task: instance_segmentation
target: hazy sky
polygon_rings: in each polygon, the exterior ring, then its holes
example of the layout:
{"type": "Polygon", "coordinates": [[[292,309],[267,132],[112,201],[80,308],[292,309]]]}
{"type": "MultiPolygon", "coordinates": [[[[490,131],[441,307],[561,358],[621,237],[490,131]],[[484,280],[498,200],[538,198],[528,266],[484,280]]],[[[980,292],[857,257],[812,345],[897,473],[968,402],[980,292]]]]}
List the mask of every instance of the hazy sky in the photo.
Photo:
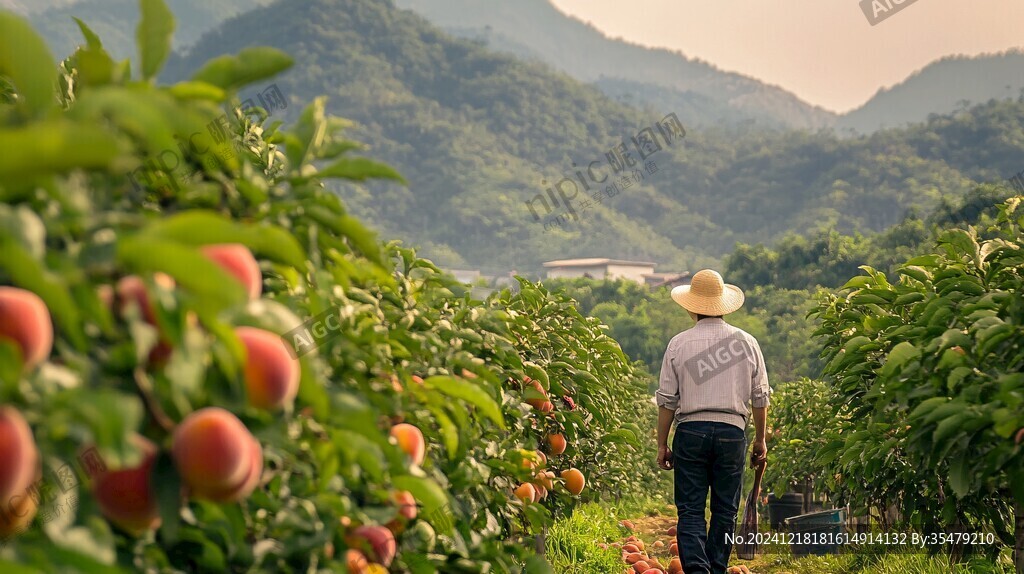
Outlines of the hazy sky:
{"type": "Polygon", "coordinates": [[[861,105],[880,88],[896,84],[915,71],[945,55],[1001,52],[1010,48],[1024,48],[1024,0],[919,0],[874,26],[870,25],[856,0],[552,0],[561,10],[596,26],[606,34],[648,46],[679,50],[689,57],[700,58],[726,70],[739,72],[788,89],[807,101],[835,111],[844,111],[861,105]]]}

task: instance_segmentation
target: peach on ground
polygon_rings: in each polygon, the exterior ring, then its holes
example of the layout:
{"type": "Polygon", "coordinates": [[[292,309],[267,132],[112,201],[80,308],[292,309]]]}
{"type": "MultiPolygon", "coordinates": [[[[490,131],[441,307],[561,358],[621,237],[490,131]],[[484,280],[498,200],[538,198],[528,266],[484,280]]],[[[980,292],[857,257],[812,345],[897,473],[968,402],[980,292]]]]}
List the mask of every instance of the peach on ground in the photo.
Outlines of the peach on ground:
{"type": "Polygon", "coordinates": [[[176,427],[172,440],[172,458],[184,483],[195,497],[221,502],[243,498],[254,488],[262,468],[262,456],[261,447],[242,422],[233,414],[219,407],[209,407],[191,413],[176,427]]]}
{"type": "Polygon", "coordinates": [[[424,437],[422,433],[416,426],[406,423],[402,423],[393,426],[390,431],[390,435],[395,438],[398,444],[399,448],[412,458],[413,462],[418,465],[422,464],[425,458],[426,445],[424,437]]]}
{"type": "Polygon", "coordinates": [[[250,300],[258,299],[262,291],[262,274],[258,263],[249,249],[241,244],[235,243],[231,244],[213,244],[200,247],[202,253],[237,279],[242,286],[250,300]]]}
{"type": "Polygon", "coordinates": [[[49,311],[42,299],[33,292],[14,287],[0,286],[0,340],[12,341],[20,352],[24,370],[30,370],[43,361],[50,355],[53,343],[53,325],[49,311]]]}
{"type": "Polygon", "coordinates": [[[158,527],[161,521],[151,475],[158,451],[157,445],[140,435],[132,435],[131,440],[142,452],[142,461],[135,467],[120,469],[109,469],[93,476],[92,492],[102,513],[113,523],[125,530],[136,535],[158,527]]]}
{"type": "Polygon", "coordinates": [[[279,409],[293,402],[298,392],[300,377],[300,370],[298,360],[293,358],[284,339],[269,331],[251,327],[240,327],[234,330],[246,349],[246,360],[244,370],[244,377],[248,393],[249,403],[258,408],[269,410],[279,409]]]}

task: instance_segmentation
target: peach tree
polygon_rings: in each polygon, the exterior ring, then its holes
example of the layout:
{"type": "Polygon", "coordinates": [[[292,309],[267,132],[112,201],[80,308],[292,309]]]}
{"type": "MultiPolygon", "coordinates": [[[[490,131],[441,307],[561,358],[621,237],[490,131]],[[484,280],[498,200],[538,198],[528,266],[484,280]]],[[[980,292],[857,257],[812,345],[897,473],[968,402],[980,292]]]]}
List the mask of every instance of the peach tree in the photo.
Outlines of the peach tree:
{"type": "Polygon", "coordinates": [[[0,568],[21,572],[281,572],[545,572],[550,568],[524,541],[583,500],[643,489],[651,474],[644,441],[653,416],[644,373],[636,370],[595,320],[580,316],[569,299],[520,279],[520,288],[481,301],[430,262],[397,243],[383,244],[324,186],[403,178],[388,166],[355,154],[362,146],[341,136],[348,123],[326,115],[322,98],[309,103],[290,127],[267,123],[267,110],[238,108],[238,90],[289,68],[287,54],[258,47],[209,61],[190,80],[163,87],[154,80],[169,52],[174,19],[161,0],[142,0],[137,67],[113,60],[87,25],[79,21],[85,43],[59,66],[24,20],[0,10],[0,307],[0,568]],[[226,137],[214,137],[212,125],[226,128],[226,137]]]}
{"type": "Polygon", "coordinates": [[[852,279],[840,294],[824,296],[818,310],[835,408],[849,411],[852,423],[841,438],[820,450],[820,458],[844,481],[852,495],[882,496],[881,489],[889,489],[884,501],[898,504],[904,517],[926,532],[988,530],[1006,544],[1016,547],[1018,572],[1024,567],[1024,389],[1024,244],[1021,233],[1020,196],[1002,205],[997,219],[988,229],[950,229],[940,236],[935,252],[914,258],[898,269],[899,280],[891,283],[883,273],[864,267],[864,274],[852,279]]]}

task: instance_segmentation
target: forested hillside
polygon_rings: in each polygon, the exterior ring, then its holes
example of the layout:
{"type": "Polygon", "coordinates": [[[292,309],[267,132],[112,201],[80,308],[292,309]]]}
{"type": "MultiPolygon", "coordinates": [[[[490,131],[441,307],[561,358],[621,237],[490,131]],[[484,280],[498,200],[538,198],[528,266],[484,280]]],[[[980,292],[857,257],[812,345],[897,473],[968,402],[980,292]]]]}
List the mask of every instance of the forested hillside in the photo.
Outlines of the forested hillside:
{"type": "MultiPolygon", "coordinates": [[[[51,50],[57,54],[69,54],[81,42],[81,34],[73,19],[77,17],[87,21],[92,29],[103,38],[105,48],[116,58],[134,58],[135,24],[139,17],[138,3],[134,0],[89,0],[37,2],[33,0],[14,7],[18,11],[31,13],[32,24],[46,39],[51,50]]],[[[228,18],[258,6],[269,4],[273,0],[168,0],[168,6],[179,16],[174,41],[175,48],[181,49],[190,46],[204,33],[228,18]]]]}
{"type": "Polygon", "coordinates": [[[1024,87],[1024,51],[1010,51],[1006,53],[973,57],[958,56],[946,58],[930,64],[895,86],[881,90],[861,107],[840,117],[837,122],[837,128],[855,130],[864,134],[886,127],[898,127],[913,122],[925,121],[928,115],[934,113],[951,113],[968,103],[977,104],[996,99],[1017,98],[1024,87]]]}
{"type": "MultiPolygon", "coordinates": [[[[397,186],[349,187],[340,191],[349,205],[383,231],[424,247],[424,254],[442,264],[537,271],[542,261],[565,257],[598,255],[658,261],[662,269],[691,269],[729,253],[736,243],[774,242],[790,231],[834,227],[843,232],[883,230],[901,221],[909,208],[928,214],[942,197],[961,197],[977,182],[1003,180],[1024,168],[1024,101],[991,103],[951,117],[936,117],[921,125],[849,140],[824,132],[774,132],[749,128],[687,129],[686,137],[650,157],[658,170],[610,198],[583,208],[583,192],[573,202],[581,221],[550,225],[563,208],[551,205],[551,215],[538,221],[525,203],[597,159],[599,176],[607,170],[606,153],[620,141],[630,146],[630,137],[674,110],[642,111],[608,99],[591,88],[543,67],[491,52],[475,43],[451,38],[416,15],[370,0],[302,0],[246,13],[200,41],[189,55],[173,63],[171,77],[182,79],[204,59],[264,42],[296,55],[296,67],[276,82],[292,103],[322,92],[329,95],[328,110],[357,121],[360,138],[371,145],[373,153],[395,165],[410,183],[408,188],[397,186]]],[[[274,117],[294,118],[294,105],[274,117]]],[[[543,204],[532,206],[544,217],[543,204]]]]}
{"type": "MultiPolygon", "coordinates": [[[[633,93],[637,98],[650,97],[650,103],[663,108],[677,98],[698,95],[710,98],[714,103],[709,110],[730,112],[728,122],[754,118],[763,124],[781,127],[814,129],[831,125],[835,118],[832,113],[807,103],[783,89],[740,74],[721,70],[706,62],[664,49],[651,49],[619,39],[611,39],[591,25],[564,14],[547,0],[519,0],[515,2],[489,2],[477,0],[396,0],[399,7],[412,9],[453,34],[482,40],[492,48],[543,61],[581,81],[597,83],[606,93],[613,94],[631,84],[637,88],[633,93]],[[600,80],[613,81],[609,85],[600,80]]],[[[695,125],[714,125],[716,118],[680,111],[680,116],[695,125]]]]}

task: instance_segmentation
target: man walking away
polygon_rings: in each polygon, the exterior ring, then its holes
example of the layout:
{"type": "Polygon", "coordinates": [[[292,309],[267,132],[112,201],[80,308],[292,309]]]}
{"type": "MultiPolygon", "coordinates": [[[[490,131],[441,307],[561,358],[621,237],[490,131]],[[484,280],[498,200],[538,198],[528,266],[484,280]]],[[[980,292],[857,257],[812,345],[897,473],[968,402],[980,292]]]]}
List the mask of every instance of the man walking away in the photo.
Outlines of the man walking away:
{"type": "Polygon", "coordinates": [[[693,276],[691,285],[677,287],[670,292],[673,300],[683,307],[696,322],[695,326],[678,334],[669,342],[664,356],[656,399],[659,406],[658,439],[658,465],[665,470],[674,470],[674,498],[678,514],[677,541],[681,563],[686,574],[725,574],[733,545],[725,536],[734,534],[744,472],[746,447],[745,431],[750,413],[748,402],[753,408],[755,438],[751,453],[752,463],[766,458],[765,430],[770,391],[764,360],[758,343],[751,335],[725,322],[721,317],[740,308],[744,300],[743,292],[736,286],[725,284],[720,274],[712,270],[702,270],[693,276]],[[705,523],[705,506],[710,488],[711,527],[705,523]],[[674,421],[676,429],[671,450],[668,445],[669,432],[674,421]]]}

